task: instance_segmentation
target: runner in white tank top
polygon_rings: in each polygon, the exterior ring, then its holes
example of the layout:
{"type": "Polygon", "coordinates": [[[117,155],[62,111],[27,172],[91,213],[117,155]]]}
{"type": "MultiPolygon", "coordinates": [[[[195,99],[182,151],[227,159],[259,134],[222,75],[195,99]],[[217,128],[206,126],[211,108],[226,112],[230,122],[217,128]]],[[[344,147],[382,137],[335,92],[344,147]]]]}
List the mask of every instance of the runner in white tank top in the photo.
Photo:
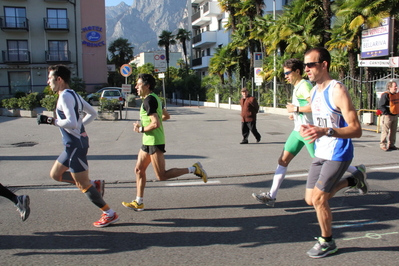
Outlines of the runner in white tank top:
{"type": "MultiPolygon", "coordinates": [[[[315,86],[312,92],[312,98],[311,105],[314,124],[316,126],[324,128],[340,128],[348,126],[340,110],[335,105],[333,101],[333,94],[334,88],[337,83],[337,80],[332,80],[327,87],[322,91],[318,90],[318,85],[315,86]]],[[[315,141],[315,156],[321,159],[339,161],[350,161],[353,157],[353,147],[351,139],[336,138],[338,137],[324,135],[315,141]]]]}

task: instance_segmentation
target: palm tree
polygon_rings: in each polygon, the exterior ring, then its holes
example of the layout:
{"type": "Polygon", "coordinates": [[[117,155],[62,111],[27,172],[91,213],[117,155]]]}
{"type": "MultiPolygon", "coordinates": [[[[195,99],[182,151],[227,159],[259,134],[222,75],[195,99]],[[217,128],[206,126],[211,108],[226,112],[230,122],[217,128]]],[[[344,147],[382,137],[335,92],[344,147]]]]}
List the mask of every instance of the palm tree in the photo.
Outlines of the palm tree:
{"type": "Polygon", "coordinates": [[[124,64],[129,63],[133,57],[133,49],[135,48],[130,45],[132,44],[128,42],[128,39],[120,38],[119,38],[110,43],[108,50],[111,54],[110,61],[113,65],[114,63],[117,69],[118,69],[124,64]]]}
{"type": "Polygon", "coordinates": [[[182,28],[179,28],[176,36],[175,39],[179,41],[182,45],[184,56],[186,68],[186,74],[188,74],[188,65],[187,54],[187,50],[186,41],[190,41],[191,39],[191,32],[186,30],[182,28]]]}
{"type": "Polygon", "coordinates": [[[233,74],[234,68],[237,64],[238,63],[237,58],[235,55],[235,51],[233,50],[231,45],[229,44],[228,46],[224,46],[220,48],[217,48],[216,51],[210,61],[209,69],[209,73],[212,74],[216,74],[220,79],[220,83],[223,84],[225,83],[224,79],[224,75],[226,74],[230,82],[233,74]]]}
{"type": "Polygon", "coordinates": [[[234,16],[240,16],[241,20],[241,26],[245,26],[247,28],[245,38],[247,42],[247,46],[250,58],[249,68],[250,78],[254,77],[254,60],[253,56],[254,52],[260,52],[261,48],[260,42],[256,39],[250,38],[250,33],[254,28],[255,23],[256,25],[255,19],[262,16],[265,5],[263,0],[242,0],[239,11],[234,16]]]}
{"type": "Polygon", "coordinates": [[[238,25],[238,20],[235,16],[237,8],[237,6],[240,2],[242,0],[218,0],[218,2],[222,12],[226,12],[230,14],[228,18],[228,22],[225,26],[227,30],[230,30],[235,31],[236,27],[237,23],[238,25]]]}
{"type": "Polygon", "coordinates": [[[174,38],[175,36],[169,31],[163,30],[160,36],[159,37],[158,46],[163,47],[165,47],[165,51],[167,67],[167,82],[169,78],[169,60],[170,46],[176,44],[176,40],[174,38]]]}
{"type": "MultiPolygon", "coordinates": [[[[349,57],[350,71],[351,75],[354,76],[356,67],[356,55],[360,52],[361,38],[361,33],[365,26],[370,28],[379,26],[383,18],[397,15],[399,11],[399,4],[397,0],[357,0],[353,1],[337,0],[332,9],[336,10],[337,22],[333,28],[332,33],[332,39],[327,44],[330,49],[347,49],[349,57]]],[[[396,27],[396,36],[393,38],[396,43],[393,53],[397,52],[398,29],[396,27]]],[[[396,19],[395,26],[398,25],[398,20],[396,19]]]]}
{"type": "Polygon", "coordinates": [[[322,25],[323,11],[320,7],[321,1],[319,0],[298,0],[290,3],[289,5],[285,6],[283,14],[277,18],[275,24],[271,26],[269,32],[264,40],[266,48],[268,47],[267,52],[270,54],[282,46],[284,47],[284,52],[294,54],[303,53],[311,47],[322,45],[322,36],[325,30],[317,25],[322,25]]]}

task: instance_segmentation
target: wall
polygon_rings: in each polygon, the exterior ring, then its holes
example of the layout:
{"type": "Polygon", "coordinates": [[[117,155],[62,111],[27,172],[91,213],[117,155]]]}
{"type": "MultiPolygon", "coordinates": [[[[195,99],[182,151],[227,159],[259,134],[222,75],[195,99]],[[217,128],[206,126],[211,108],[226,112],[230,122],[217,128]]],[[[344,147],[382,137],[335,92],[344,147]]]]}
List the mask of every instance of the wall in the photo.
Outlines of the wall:
{"type": "Polygon", "coordinates": [[[107,54],[106,37],[105,6],[105,0],[82,0],[80,6],[81,14],[80,18],[81,22],[81,32],[79,37],[83,41],[79,45],[81,48],[82,54],[81,58],[83,67],[82,66],[83,78],[86,83],[86,91],[92,92],[101,87],[107,83],[107,63],[106,58],[107,54]],[[87,34],[94,34],[94,37],[100,37],[97,41],[97,38],[91,41],[87,38],[87,34]]]}

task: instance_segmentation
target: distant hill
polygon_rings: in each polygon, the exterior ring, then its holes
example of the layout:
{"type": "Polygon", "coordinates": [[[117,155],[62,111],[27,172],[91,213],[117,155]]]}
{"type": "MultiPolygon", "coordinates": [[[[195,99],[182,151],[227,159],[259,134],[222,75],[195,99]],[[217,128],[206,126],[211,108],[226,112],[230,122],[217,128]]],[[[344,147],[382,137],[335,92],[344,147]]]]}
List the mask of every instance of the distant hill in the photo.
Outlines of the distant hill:
{"type": "MultiPolygon", "coordinates": [[[[121,37],[129,40],[134,48],[134,54],[136,55],[142,52],[151,51],[160,49],[157,44],[159,39],[158,37],[163,30],[171,31],[176,34],[178,28],[186,28],[188,16],[187,5],[187,0],[135,0],[131,7],[122,1],[118,6],[106,7],[106,26],[107,48],[112,41],[121,37]]],[[[180,47],[171,47],[171,52],[180,50],[180,47]]]]}

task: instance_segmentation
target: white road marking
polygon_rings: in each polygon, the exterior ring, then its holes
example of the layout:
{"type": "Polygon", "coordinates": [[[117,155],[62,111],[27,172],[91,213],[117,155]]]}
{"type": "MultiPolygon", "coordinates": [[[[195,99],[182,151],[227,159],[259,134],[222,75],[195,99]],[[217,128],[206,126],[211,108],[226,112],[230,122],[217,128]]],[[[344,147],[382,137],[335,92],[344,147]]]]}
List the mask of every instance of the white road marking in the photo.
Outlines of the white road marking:
{"type": "Polygon", "coordinates": [[[398,169],[399,167],[399,166],[388,166],[384,167],[373,167],[369,169],[376,170],[383,170],[394,169],[398,169]]]}
{"type": "Polygon", "coordinates": [[[308,174],[306,173],[302,174],[297,174],[287,175],[284,177],[288,178],[287,177],[289,178],[294,177],[299,177],[308,176],[308,174]]]}
{"type": "Polygon", "coordinates": [[[47,191],[67,191],[74,190],[78,190],[78,188],[49,188],[51,189],[47,189],[47,191]]]}
{"type": "Polygon", "coordinates": [[[183,186],[200,185],[217,184],[221,183],[220,181],[216,180],[212,181],[208,181],[207,183],[205,183],[201,181],[189,182],[191,181],[186,182],[174,183],[175,182],[168,183],[165,185],[170,186],[183,186]]]}

